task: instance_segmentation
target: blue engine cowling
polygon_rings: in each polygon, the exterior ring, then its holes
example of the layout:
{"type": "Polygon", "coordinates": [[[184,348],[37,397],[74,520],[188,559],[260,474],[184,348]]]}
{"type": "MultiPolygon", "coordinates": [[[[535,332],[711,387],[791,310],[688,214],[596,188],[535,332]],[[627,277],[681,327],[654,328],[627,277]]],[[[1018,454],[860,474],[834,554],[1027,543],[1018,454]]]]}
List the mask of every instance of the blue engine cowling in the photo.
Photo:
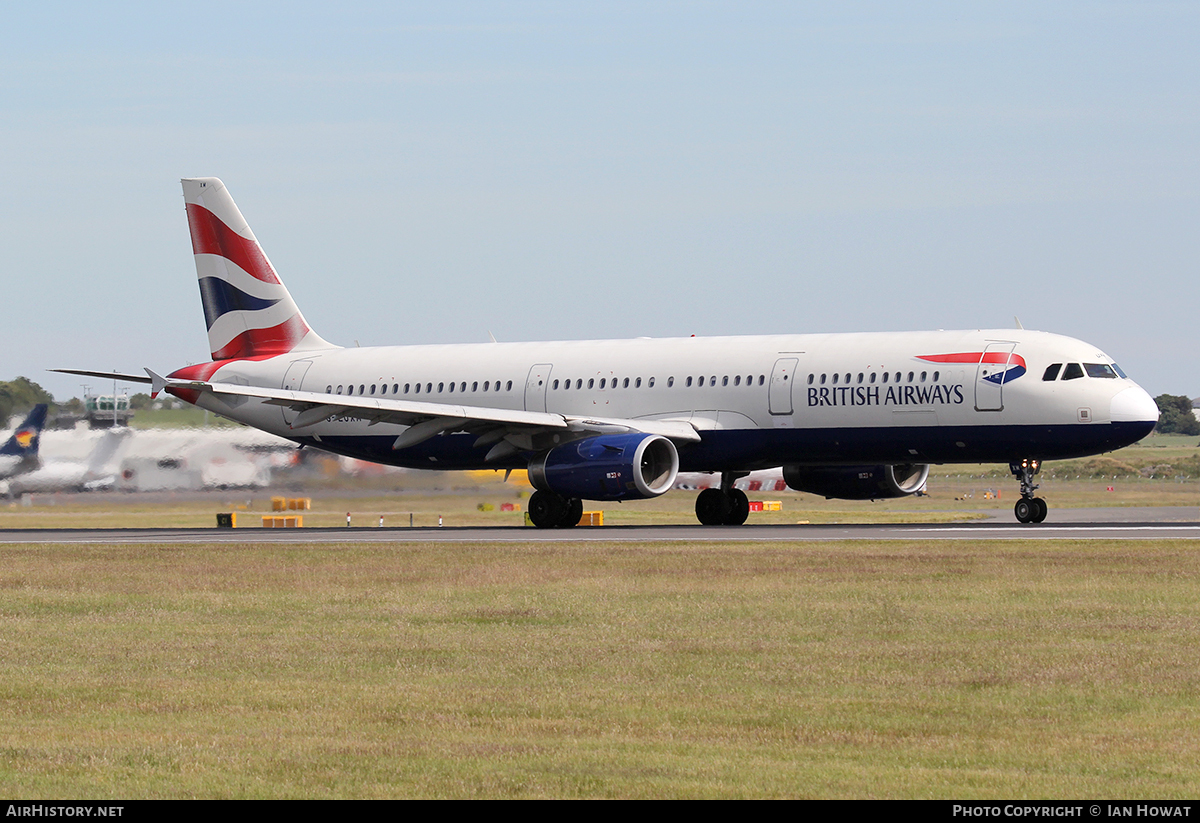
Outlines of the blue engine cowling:
{"type": "Polygon", "coordinates": [[[556,493],[564,497],[597,500],[643,499],[661,495],[672,488],[679,469],[678,454],[673,443],[664,436],[635,433],[596,436],[559,446],[535,458],[528,467],[529,482],[537,489],[556,493]]]}
{"type": "Polygon", "coordinates": [[[901,497],[919,492],[925,485],[929,472],[929,466],[924,464],[906,464],[900,465],[855,466],[843,467],[819,467],[785,466],[783,472],[785,483],[794,490],[840,499],[879,499],[901,497]]]}

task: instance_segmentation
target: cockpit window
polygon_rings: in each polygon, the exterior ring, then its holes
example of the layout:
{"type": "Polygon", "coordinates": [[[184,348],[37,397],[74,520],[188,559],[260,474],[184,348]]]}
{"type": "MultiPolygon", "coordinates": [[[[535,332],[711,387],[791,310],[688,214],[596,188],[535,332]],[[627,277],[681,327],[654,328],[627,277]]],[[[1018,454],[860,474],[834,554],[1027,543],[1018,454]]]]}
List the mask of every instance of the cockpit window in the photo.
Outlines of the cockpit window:
{"type": "Polygon", "coordinates": [[[1089,377],[1096,378],[1116,379],[1117,375],[1113,368],[1109,364],[1085,363],[1084,367],[1089,377]]]}
{"type": "Polygon", "coordinates": [[[1062,380],[1070,380],[1080,378],[1084,376],[1083,370],[1080,364],[1076,363],[1068,363],[1063,371],[1062,380]]]}
{"type": "Polygon", "coordinates": [[[1113,363],[1112,367],[1119,377],[1123,379],[1127,379],[1127,375],[1123,371],[1117,364],[1113,363]]]}
{"type": "Polygon", "coordinates": [[[1059,363],[1049,365],[1043,374],[1043,381],[1052,381],[1056,380],[1063,364],[1059,363]]]}

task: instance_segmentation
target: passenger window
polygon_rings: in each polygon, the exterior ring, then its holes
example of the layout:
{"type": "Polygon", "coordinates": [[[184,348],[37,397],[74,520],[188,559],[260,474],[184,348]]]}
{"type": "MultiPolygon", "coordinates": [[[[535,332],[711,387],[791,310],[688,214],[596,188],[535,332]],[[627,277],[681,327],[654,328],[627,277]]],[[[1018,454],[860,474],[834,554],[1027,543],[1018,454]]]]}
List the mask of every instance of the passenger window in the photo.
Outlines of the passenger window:
{"type": "Polygon", "coordinates": [[[417,383],[416,385],[415,383],[415,393],[417,394],[421,393],[421,384],[417,383]]]}
{"type": "Polygon", "coordinates": [[[1055,363],[1047,367],[1043,375],[1042,381],[1048,382],[1056,380],[1058,376],[1063,364],[1059,363],[1055,363]]]}
{"type": "Polygon", "coordinates": [[[330,385],[328,386],[327,387],[326,392],[327,394],[331,394],[332,392],[332,386],[330,385]]]}
{"type": "Polygon", "coordinates": [[[668,388],[673,387],[674,381],[674,380],[673,376],[672,376],[668,378],[668,382],[667,384],[668,388]]]}
{"type": "Polygon", "coordinates": [[[624,378],[623,383],[623,388],[628,388],[630,383],[630,382],[629,378],[624,378]]]}
{"type": "Polygon", "coordinates": [[[1080,378],[1084,376],[1083,370],[1080,364],[1076,363],[1068,363],[1063,370],[1062,380],[1070,380],[1080,378]]]}
{"type": "Polygon", "coordinates": [[[479,387],[478,381],[474,381],[473,383],[472,381],[472,392],[477,392],[478,390],[478,385],[479,387]]]}
{"type": "Polygon", "coordinates": [[[925,382],[926,382],[927,377],[927,373],[923,371],[923,372],[920,373],[920,382],[924,383],[925,382]]]}
{"type": "Polygon", "coordinates": [[[876,381],[876,377],[877,377],[876,373],[872,372],[869,377],[869,383],[874,384],[876,381]]]}
{"type": "Polygon", "coordinates": [[[888,383],[889,381],[889,373],[884,372],[882,376],[882,383],[888,383]]]}
{"type": "Polygon", "coordinates": [[[450,382],[448,388],[450,393],[453,393],[455,390],[455,382],[450,382]]]}
{"type": "Polygon", "coordinates": [[[438,393],[443,393],[444,389],[444,383],[439,382],[438,387],[438,393]]]}
{"type": "Polygon", "coordinates": [[[839,383],[839,379],[840,375],[838,373],[834,373],[832,379],[832,381],[833,385],[837,385],[839,383]]]}
{"type": "Polygon", "coordinates": [[[507,382],[506,387],[506,391],[511,391],[512,389],[512,382],[511,380],[507,382]]]}
{"type": "Polygon", "coordinates": [[[823,385],[826,383],[826,374],[822,373],[820,377],[820,384],[823,385]]]}
{"type": "Polygon", "coordinates": [[[635,388],[640,388],[642,383],[642,378],[638,377],[635,381],[635,388]]]}
{"type": "Polygon", "coordinates": [[[653,388],[655,383],[655,379],[652,375],[652,377],[648,378],[647,387],[649,388],[653,388]]]}
{"type": "Polygon", "coordinates": [[[594,379],[589,378],[588,383],[587,382],[587,387],[589,390],[594,388],[594,379]]]}
{"type": "MultiPolygon", "coordinates": [[[[735,375],[734,379],[734,383],[735,387],[740,386],[741,382],[741,376],[739,375],[735,375]]],[[[810,383],[811,381],[811,374],[810,376],[810,383]]]]}
{"type": "Polygon", "coordinates": [[[864,374],[859,372],[856,379],[856,383],[861,384],[863,383],[864,378],[864,374]]]}
{"type": "Polygon", "coordinates": [[[343,388],[342,384],[337,386],[336,394],[340,395],[343,394],[343,388]]]}
{"type": "Polygon", "coordinates": [[[933,374],[933,382],[938,382],[940,377],[940,372],[936,370],[933,374]]]}
{"type": "Polygon", "coordinates": [[[728,386],[729,380],[728,376],[723,376],[722,379],[722,386],[724,387],[728,386]]]}

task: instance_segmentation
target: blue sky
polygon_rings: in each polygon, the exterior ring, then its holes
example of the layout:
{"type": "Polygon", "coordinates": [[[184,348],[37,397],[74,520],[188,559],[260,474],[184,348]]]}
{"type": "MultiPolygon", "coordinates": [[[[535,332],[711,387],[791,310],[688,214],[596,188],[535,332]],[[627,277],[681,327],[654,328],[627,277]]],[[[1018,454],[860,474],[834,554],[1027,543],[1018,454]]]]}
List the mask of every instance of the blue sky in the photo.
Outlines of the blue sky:
{"type": "Polygon", "coordinates": [[[81,380],[45,373],[52,367],[166,371],[208,357],[178,178],[216,175],[224,180],[310,322],[327,339],[345,345],[506,340],[997,327],[1023,325],[1086,339],[1109,353],[1152,393],[1200,395],[1191,355],[1200,342],[1193,306],[1200,248],[1200,6],[1192,3],[740,3],[479,3],[357,4],[349,10],[322,4],[32,4],[5,10],[0,67],[0,240],[6,253],[0,380],[26,374],[63,399],[81,393],[81,380]]]}

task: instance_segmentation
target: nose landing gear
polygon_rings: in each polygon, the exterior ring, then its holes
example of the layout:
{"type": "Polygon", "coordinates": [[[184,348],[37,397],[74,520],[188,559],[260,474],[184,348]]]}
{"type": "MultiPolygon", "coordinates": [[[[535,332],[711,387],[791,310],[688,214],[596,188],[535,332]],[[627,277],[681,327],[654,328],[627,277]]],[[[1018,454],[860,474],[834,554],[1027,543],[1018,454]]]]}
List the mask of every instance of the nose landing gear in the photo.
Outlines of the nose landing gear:
{"type": "Polygon", "coordinates": [[[1010,471],[1020,481],[1021,489],[1021,499],[1014,505],[1014,513],[1017,520],[1022,523],[1040,523],[1044,521],[1048,512],[1048,506],[1044,499],[1035,497],[1034,493],[1039,486],[1033,482],[1033,478],[1040,470],[1040,460],[1025,459],[1019,462],[1010,463],[1010,471]]]}

